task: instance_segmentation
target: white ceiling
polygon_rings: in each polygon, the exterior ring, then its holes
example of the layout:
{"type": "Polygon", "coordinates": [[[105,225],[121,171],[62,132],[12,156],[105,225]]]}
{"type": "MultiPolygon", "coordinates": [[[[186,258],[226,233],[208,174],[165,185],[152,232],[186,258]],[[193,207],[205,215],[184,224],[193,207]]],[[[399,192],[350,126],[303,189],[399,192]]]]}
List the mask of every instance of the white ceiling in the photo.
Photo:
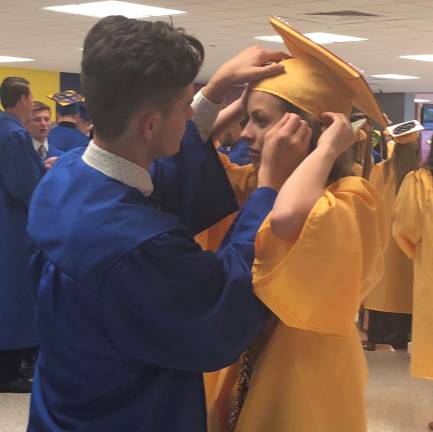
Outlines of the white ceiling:
{"type": "MultiPolygon", "coordinates": [[[[301,32],[327,32],[368,38],[368,41],[328,45],[336,54],[365,71],[368,80],[375,91],[433,93],[433,63],[400,59],[399,55],[420,54],[433,54],[433,0],[221,0],[150,0],[133,2],[138,3],[183,10],[189,14],[172,17],[175,25],[183,27],[202,41],[206,49],[207,59],[198,79],[206,81],[219,64],[240,50],[252,44],[258,43],[269,49],[282,49],[284,45],[251,40],[255,35],[270,35],[274,32],[267,22],[267,17],[271,15],[281,16],[301,32]],[[349,10],[380,15],[375,17],[332,17],[307,15],[311,13],[336,11],[349,10]],[[395,81],[371,78],[367,75],[384,73],[405,74],[421,76],[419,80],[395,81]]],[[[86,0],[0,0],[0,55],[6,55],[35,58],[35,62],[27,63],[1,64],[27,68],[79,72],[82,41],[86,33],[97,19],[43,11],[42,7],[82,2],[86,0]]]]}

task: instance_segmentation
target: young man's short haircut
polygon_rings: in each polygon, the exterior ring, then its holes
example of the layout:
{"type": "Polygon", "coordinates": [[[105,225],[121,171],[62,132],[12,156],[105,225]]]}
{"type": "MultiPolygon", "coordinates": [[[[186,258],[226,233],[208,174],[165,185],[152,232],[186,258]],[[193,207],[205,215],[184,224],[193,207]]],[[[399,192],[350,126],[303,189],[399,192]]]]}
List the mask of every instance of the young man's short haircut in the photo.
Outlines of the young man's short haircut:
{"type": "Polygon", "coordinates": [[[40,101],[33,101],[33,113],[47,110],[51,112],[51,107],[46,104],[40,101]]]}
{"type": "Polygon", "coordinates": [[[0,89],[0,100],[2,104],[4,109],[10,108],[14,108],[22,96],[29,96],[30,92],[30,83],[25,78],[19,77],[8,77],[3,80],[0,89]]]}
{"type": "Polygon", "coordinates": [[[193,82],[198,73],[204,58],[204,50],[202,44],[195,38],[186,34],[182,29],[176,29],[164,22],[141,21],[120,16],[110,16],[99,21],[90,31],[85,39],[82,63],[82,89],[87,102],[87,106],[93,121],[97,135],[108,141],[116,139],[124,133],[133,114],[147,104],[165,112],[169,111],[180,91],[193,82]]]}
{"type": "Polygon", "coordinates": [[[69,105],[63,106],[59,104],[56,104],[56,111],[59,115],[64,117],[69,116],[75,116],[79,114],[79,108],[78,103],[74,103],[69,105]]]}

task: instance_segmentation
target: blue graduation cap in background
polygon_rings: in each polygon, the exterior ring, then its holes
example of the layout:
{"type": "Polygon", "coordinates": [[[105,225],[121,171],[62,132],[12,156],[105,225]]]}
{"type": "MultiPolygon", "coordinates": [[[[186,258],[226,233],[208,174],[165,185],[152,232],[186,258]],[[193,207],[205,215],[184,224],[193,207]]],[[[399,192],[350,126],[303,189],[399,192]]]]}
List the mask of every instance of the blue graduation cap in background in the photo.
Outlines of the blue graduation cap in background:
{"type": "Polygon", "coordinates": [[[73,90],[67,90],[65,91],[56,93],[46,96],[50,99],[56,101],[56,110],[61,116],[74,115],[79,114],[79,107],[80,103],[85,101],[85,98],[80,94],[73,90]]]}

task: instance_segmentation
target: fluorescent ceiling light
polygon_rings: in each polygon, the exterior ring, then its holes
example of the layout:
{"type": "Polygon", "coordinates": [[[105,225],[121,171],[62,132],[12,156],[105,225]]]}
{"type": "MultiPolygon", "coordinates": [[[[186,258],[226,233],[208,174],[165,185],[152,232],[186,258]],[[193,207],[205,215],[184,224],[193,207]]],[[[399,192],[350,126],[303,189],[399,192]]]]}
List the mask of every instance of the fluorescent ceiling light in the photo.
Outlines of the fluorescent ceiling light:
{"type": "Polygon", "coordinates": [[[414,101],[416,103],[426,103],[431,101],[432,100],[422,99],[415,98],[414,101]]]}
{"type": "Polygon", "coordinates": [[[414,55],[400,56],[400,58],[414,60],[428,62],[433,62],[433,54],[428,54],[424,55],[414,55]]]}
{"type": "Polygon", "coordinates": [[[17,62],[23,62],[34,61],[34,59],[26,58],[15,57],[7,56],[0,56],[0,63],[17,62]]]}
{"type": "Polygon", "coordinates": [[[179,10],[168,9],[149,6],[139,4],[120,1],[98,1],[100,2],[95,2],[46,7],[42,9],[69,14],[74,14],[100,18],[112,15],[121,15],[130,18],[141,18],[162,16],[182,14],[187,13],[179,10]]]}
{"type": "MultiPolygon", "coordinates": [[[[364,41],[368,39],[362,38],[342,35],[327,33],[315,32],[317,33],[309,33],[303,34],[308,38],[319,44],[326,44],[346,42],[364,41]]],[[[255,39],[271,42],[283,43],[282,37],[277,35],[271,36],[256,36],[255,39]]]]}
{"type": "Polygon", "coordinates": [[[377,75],[371,75],[371,77],[378,78],[386,79],[403,80],[417,79],[421,77],[415,76],[406,75],[392,74],[379,74],[377,75]]]}

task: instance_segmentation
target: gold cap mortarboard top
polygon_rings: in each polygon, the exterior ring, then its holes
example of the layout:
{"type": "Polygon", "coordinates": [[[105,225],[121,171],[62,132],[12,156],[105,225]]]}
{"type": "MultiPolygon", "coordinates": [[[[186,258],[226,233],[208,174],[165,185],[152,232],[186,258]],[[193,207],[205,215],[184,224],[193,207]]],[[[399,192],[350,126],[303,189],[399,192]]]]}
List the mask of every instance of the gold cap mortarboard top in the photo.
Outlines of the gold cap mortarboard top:
{"type": "Polygon", "coordinates": [[[280,75],[262,80],[255,84],[251,90],[267,92],[283,99],[317,118],[324,112],[338,112],[349,116],[355,106],[384,128],[388,125],[370,88],[362,76],[357,70],[328,50],[312,41],[279,19],[270,17],[270,23],[281,36],[293,58],[280,62],[285,66],[286,72],[280,75]]]}
{"type": "Polygon", "coordinates": [[[393,138],[394,141],[399,144],[408,144],[416,141],[419,137],[420,133],[425,128],[416,120],[412,120],[405,122],[401,123],[388,127],[386,130],[393,138]]]}

